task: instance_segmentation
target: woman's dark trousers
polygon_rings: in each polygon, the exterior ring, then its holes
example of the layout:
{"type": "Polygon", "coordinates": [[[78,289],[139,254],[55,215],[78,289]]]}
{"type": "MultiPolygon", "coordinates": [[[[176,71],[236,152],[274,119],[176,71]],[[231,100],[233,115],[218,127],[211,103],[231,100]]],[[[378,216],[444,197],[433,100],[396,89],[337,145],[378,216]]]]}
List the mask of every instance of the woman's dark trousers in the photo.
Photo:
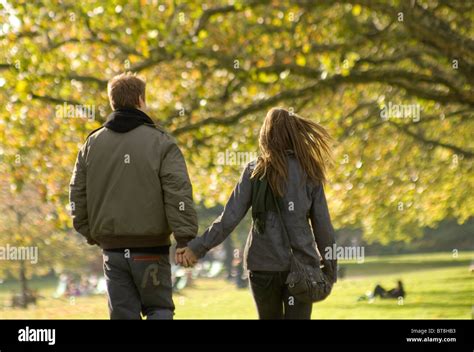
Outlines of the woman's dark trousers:
{"type": "Polygon", "coordinates": [[[250,271],[249,276],[251,289],[258,311],[259,319],[310,319],[312,311],[312,304],[299,301],[291,296],[285,283],[288,273],[287,272],[250,271]]]}

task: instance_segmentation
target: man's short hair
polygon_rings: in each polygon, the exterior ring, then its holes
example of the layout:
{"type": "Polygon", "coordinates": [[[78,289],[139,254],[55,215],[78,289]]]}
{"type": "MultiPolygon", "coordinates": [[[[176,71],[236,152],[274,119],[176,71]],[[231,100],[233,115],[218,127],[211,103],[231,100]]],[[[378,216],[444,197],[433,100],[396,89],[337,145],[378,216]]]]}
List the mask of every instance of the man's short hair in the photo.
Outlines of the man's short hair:
{"type": "Polygon", "coordinates": [[[113,110],[124,108],[136,108],[140,105],[139,98],[142,97],[142,100],[145,101],[145,90],[146,84],[144,80],[129,72],[127,72],[116,76],[109,80],[107,88],[110,104],[113,110]]]}

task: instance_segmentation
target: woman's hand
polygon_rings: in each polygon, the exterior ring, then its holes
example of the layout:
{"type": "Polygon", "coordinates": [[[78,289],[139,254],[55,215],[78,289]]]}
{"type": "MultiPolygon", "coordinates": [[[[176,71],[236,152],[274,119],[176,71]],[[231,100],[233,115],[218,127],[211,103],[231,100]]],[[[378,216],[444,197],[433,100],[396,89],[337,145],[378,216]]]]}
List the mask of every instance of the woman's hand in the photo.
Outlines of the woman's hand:
{"type": "Polygon", "coordinates": [[[180,248],[176,249],[176,255],[175,257],[176,263],[185,267],[192,267],[197,263],[198,259],[191,249],[187,247],[182,247],[184,248],[180,248]]]}
{"type": "MultiPolygon", "coordinates": [[[[336,281],[337,277],[337,273],[336,271],[335,273],[334,267],[335,265],[329,261],[328,261],[324,263],[324,267],[322,269],[323,273],[327,276],[331,283],[337,282],[336,281]]],[[[336,270],[337,271],[337,267],[336,270]]]]}

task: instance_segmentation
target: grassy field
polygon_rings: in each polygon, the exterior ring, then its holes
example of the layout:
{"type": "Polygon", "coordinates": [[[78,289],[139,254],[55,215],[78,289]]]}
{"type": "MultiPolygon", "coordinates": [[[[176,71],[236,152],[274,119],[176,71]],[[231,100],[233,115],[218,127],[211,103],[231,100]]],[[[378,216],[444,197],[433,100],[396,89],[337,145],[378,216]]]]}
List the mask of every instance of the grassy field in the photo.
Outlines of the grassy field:
{"type": "MultiPolygon", "coordinates": [[[[469,271],[469,265],[473,257],[474,252],[464,252],[454,259],[451,253],[445,253],[374,257],[366,258],[365,262],[361,264],[347,262],[343,263],[346,268],[346,277],[337,283],[331,296],[325,301],[314,305],[312,319],[472,319],[473,298],[474,290],[472,275],[469,271]],[[398,278],[403,280],[408,295],[402,303],[392,300],[375,300],[372,304],[365,301],[358,302],[357,298],[373,288],[378,283],[387,288],[392,288],[398,278]]],[[[193,286],[174,296],[176,307],[176,319],[253,319],[257,317],[252,298],[248,289],[236,289],[234,285],[222,280],[198,279],[193,286]]],[[[31,286],[38,289],[45,298],[40,301],[37,307],[26,310],[0,307],[0,319],[108,319],[107,305],[105,296],[86,297],[73,300],[51,298],[55,285],[53,281],[42,280],[32,282],[31,286]]],[[[7,300],[12,289],[18,289],[18,285],[4,284],[0,286],[0,305],[7,300]]]]}

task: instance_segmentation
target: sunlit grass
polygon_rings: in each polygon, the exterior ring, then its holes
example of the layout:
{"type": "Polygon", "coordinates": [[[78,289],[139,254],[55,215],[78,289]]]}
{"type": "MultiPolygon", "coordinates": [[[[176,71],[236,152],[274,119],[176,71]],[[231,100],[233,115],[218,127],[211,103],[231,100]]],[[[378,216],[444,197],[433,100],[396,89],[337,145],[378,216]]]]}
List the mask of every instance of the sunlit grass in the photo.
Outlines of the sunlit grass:
{"type": "MultiPolygon", "coordinates": [[[[363,264],[345,263],[347,277],[339,281],[335,287],[332,295],[325,301],[314,305],[313,319],[472,319],[473,279],[468,267],[473,253],[462,253],[456,258],[450,253],[377,257],[367,258],[363,264]],[[357,298],[374,287],[378,283],[387,288],[393,288],[397,279],[403,279],[408,296],[402,303],[395,300],[375,300],[372,304],[365,301],[358,302],[357,298]]],[[[176,319],[253,319],[257,317],[252,298],[248,289],[236,289],[234,285],[223,280],[198,279],[193,285],[174,297],[176,308],[176,319]]],[[[50,280],[32,282],[32,287],[38,288],[45,298],[40,300],[38,306],[27,310],[6,308],[0,310],[0,318],[7,319],[108,319],[106,296],[82,297],[71,300],[50,298],[54,290],[54,283],[50,280]]],[[[0,290],[0,302],[4,302],[10,296],[11,285],[1,285],[0,290]]]]}

